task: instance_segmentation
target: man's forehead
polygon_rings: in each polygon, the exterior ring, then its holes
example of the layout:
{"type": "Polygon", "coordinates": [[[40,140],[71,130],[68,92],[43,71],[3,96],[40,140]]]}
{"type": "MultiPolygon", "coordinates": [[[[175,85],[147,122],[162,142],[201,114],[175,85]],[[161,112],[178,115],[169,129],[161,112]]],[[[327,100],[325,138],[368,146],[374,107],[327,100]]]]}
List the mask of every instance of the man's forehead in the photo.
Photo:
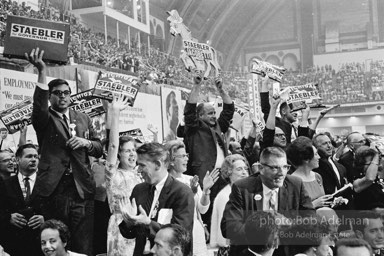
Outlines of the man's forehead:
{"type": "Polygon", "coordinates": [[[204,103],[204,110],[206,111],[210,111],[214,110],[214,108],[212,104],[208,103],[204,103]]]}
{"type": "Polygon", "coordinates": [[[287,159],[286,156],[282,156],[270,155],[270,156],[265,159],[265,160],[267,164],[270,163],[280,163],[284,162],[285,164],[287,163],[287,159]]]}
{"type": "Polygon", "coordinates": [[[33,148],[26,148],[24,149],[23,150],[22,155],[31,154],[38,154],[37,150],[33,148]]]}
{"type": "Polygon", "coordinates": [[[322,143],[330,141],[330,138],[326,135],[322,134],[324,135],[319,135],[317,139],[322,143]]]}

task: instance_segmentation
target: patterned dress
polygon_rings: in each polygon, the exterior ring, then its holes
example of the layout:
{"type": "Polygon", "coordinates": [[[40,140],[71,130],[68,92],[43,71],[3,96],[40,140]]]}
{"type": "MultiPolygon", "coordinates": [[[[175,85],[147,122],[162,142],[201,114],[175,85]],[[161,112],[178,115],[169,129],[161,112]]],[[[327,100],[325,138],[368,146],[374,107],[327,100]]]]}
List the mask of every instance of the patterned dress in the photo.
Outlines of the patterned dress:
{"type": "Polygon", "coordinates": [[[107,235],[107,256],[133,255],[135,244],[135,239],[126,239],[120,234],[119,225],[123,220],[119,205],[120,200],[125,196],[129,198],[134,187],[138,184],[143,182],[136,170],[125,170],[117,168],[117,165],[106,162],[106,188],[110,210],[112,214],[109,220],[107,235]]]}
{"type": "MultiPolygon", "coordinates": [[[[193,229],[193,256],[207,256],[208,252],[205,237],[205,233],[203,223],[200,214],[203,214],[207,212],[210,204],[203,206],[200,202],[202,195],[202,191],[199,185],[197,192],[194,196],[195,206],[194,216],[193,229]]],[[[190,187],[191,180],[193,177],[188,175],[182,174],[181,178],[175,178],[179,181],[190,187]]]]}

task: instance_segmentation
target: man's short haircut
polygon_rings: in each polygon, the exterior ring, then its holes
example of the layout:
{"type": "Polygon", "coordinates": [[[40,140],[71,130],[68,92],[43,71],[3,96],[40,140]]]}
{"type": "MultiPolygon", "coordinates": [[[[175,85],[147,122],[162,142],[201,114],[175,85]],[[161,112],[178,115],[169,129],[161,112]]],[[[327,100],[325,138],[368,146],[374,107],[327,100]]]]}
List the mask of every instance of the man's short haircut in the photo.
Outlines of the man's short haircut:
{"type": "Polygon", "coordinates": [[[277,157],[286,157],[286,153],[282,148],[278,147],[267,147],[261,152],[260,157],[260,162],[261,164],[264,160],[265,161],[272,156],[277,157]]]}
{"type": "Polygon", "coordinates": [[[139,147],[136,151],[138,155],[148,155],[152,162],[153,161],[163,161],[166,167],[168,167],[169,159],[168,153],[164,146],[156,142],[152,142],[150,143],[146,143],[139,147]]]}
{"type": "Polygon", "coordinates": [[[355,218],[355,222],[353,226],[354,230],[357,230],[363,233],[364,233],[364,229],[368,223],[366,220],[367,219],[381,219],[381,217],[380,213],[374,211],[370,211],[369,210],[365,211],[360,211],[355,218]]]}
{"type": "Polygon", "coordinates": [[[351,145],[353,136],[355,134],[360,134],[360,132],[355,131],[350,133],[349,133],[346,138],[347,144],[347,145],[351,145]]]}
{"type": "Polygon", "coordinates": [[[328,135],[324,133],[317,133],[317,135],[316,133],[312,139],[312,142],[315,147],[318,148],[319,144],[318,141],[318,137],[321,136],[327,136],[328,138],[328,135]]]}
{"type": "Polygon", "coordinates": [[[373,156],[372,157],[376,154],[376,150],[367,146],[361,146],[361,147],[357,149],[355,153],[354,164],[355,167],[360,167],[364,166],[365,162],[365,158],[369,156],[373,156]]]}
{"type": "Polygon", "coordinates": [[[200,103],[200,105],[199,103],[196,109],[196,112],[198,117],[202,114],[204,113],[204,103],[200,103]]]}
{"type": "Polygon", "coordinates": [[[257,253],[262,253],[272,248],[278,248],[278,227],[274,213],[261,211],[257,211],[250,215],[247,219],[245,223],[245,235],[248,242],[248,247],[253,251],[257,253]]]}
{"type": "Polygon", "coordinates": [[[338,249],[343,246],[353,248],[366,247],[371,255],[372,255],[372,250],[370,245],[365,240],[356,238],[345,238],[338,240],[335,245],[336,250],[336,256],[338,255],[338,249]]]}
{"type": "Polygon", "coordinates": [[[67,243],[67,248],[70,241],[70,233],[68,228],[62,221],[54,219],[51,219],[46,221],[41,225],[40,230],[40,236],[41,238],[41,234],[45,229],[49,229],[58,230],[60,238],[63,243],[67,243]]]}
{"type": "Polygon", "coordinates": [[[48,83],[49,91],[50,92],[52,92],[53,88],[58,86],[64,84],[68,86],[70,91],[71,91],[71,90],[67,81],[63,79],[55,79],[53,80],[48,83]]]}
{"type": "Polygon", "coordinates": [[[232,154],[234,155],[229,155],[227,156],[222,164],[221,169],[221,177],[227,181],[228,182],[230,182],[229,178],[230,176],[233,172],[233,168],[234,168],[233,164],[235,161],[242,160],[248,167],[248,171],[249,169],[249,165],[247,160],[242,156],[238,154],[232,154]]]}
{"type": "Polygon", "coordinates": [[[4,131],[8,131],[7,128],[3,127],[1,127],[0,130],[0,132],[4,131]]]}
{"type": "Polygon", "coordinates": [[[28,148],[32,148],[36,150],[36,151],[38,150],[34,144],[25,144],[20,146],[19,146],[17,150],[15,156],[17,157],[15,158],[20,158],[22,156],[24,149],[28,148]]]}
{"type": "Polygon", "coordinates": [[[170,248],[172,248],[176,246],[180,246],[182,253],[182,254],[186,256],[190,254],[191,248],[191,236],[189,232],[183,227],[177,224],[166,224],[160,228],[160,230],[169,229],[172,231],[172,237],[170,237],[168,241],[170,248]]]}
{"type": "Polygon", "coordinates": [[[295,166],[296,167],[301,166],[304,162],[304,161],[313,159],[314,155],[314,151],[312,146],[312,142],[309,138],[302,136],[300,136],[292,142],[288,147],[286,151],[287,157],[291,164],[295,166]]]}

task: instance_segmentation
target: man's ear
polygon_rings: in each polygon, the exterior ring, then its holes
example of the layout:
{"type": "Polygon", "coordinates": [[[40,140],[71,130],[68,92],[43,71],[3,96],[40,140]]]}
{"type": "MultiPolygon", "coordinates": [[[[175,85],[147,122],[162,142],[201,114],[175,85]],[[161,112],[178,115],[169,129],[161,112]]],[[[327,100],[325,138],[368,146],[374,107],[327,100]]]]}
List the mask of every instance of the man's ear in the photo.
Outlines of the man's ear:
{"type": "Polygon", "coordinates": [[[355,235],[356,233],[357,238],[362,239],[363,239],[363,233],[359,230],[355,230],[355,235]]]}
{"type": "Polygon", "coordinates": [[[180,246],[175,246],[172,248],[172,252],[173,254],[171,255],[178,256],[183,256],[182,250],[181,250],[180,246]]]}
{"type": "Polygon", "coordinates": [[[154,162],[156,166],[156,170],[159,170],[160,169],[162,165],[162,161],[158,160],[155,160],[154,162]]]}

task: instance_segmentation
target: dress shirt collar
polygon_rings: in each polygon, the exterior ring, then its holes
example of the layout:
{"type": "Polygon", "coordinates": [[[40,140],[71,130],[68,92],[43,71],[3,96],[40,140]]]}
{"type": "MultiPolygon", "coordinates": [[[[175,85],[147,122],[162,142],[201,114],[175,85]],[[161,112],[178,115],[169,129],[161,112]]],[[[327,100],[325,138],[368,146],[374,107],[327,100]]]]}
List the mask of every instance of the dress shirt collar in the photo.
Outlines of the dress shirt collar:
{"type": "Polygon", "coordinates": [[[161,192],[161,191],[164,186],[169,174],[167,172],[167,174],[160,182],[155,185],[156,191],[161,192]]]}
{"type": "Polygon", "coordinates": [[[69,110],[68,109],[63,113],[61,113],[57,111],[52,108],[51,107],[52,111],[53,111],[58,114],[62,119],[64,114],[67,118],[67,120],[70,120],[69,114],[69,110]]]}
{"type": "MultiPolygon", "coordinates": [[[[263,189],[263,193],[264,197],[266,195],[270,195],[270,194],[272,190],[263,184],[262,183],[263,189]]],[[[276,191],[276,195],[278,194],[279,190],[279,188],[275,188],[277,189],[272,189],[276,191]]]]}
{"type": "Polygon", "coordinates": [[[31,182],[35,183],[36,178],[37,174],[37,171],[35,172],[29,176],[26,176],[22,174],[19,171],[18,173],[18,177],[19,181],[20,181],[24,182],[24,178],[28,177],[30,181],[31,182]]]}
{"type": "Polygon", "coordinates": [[[256,256],[262,256],[262,255],[257,253],[253,251],[249,248],[248,247],[248,251],[252,254],[256,256]]]}

